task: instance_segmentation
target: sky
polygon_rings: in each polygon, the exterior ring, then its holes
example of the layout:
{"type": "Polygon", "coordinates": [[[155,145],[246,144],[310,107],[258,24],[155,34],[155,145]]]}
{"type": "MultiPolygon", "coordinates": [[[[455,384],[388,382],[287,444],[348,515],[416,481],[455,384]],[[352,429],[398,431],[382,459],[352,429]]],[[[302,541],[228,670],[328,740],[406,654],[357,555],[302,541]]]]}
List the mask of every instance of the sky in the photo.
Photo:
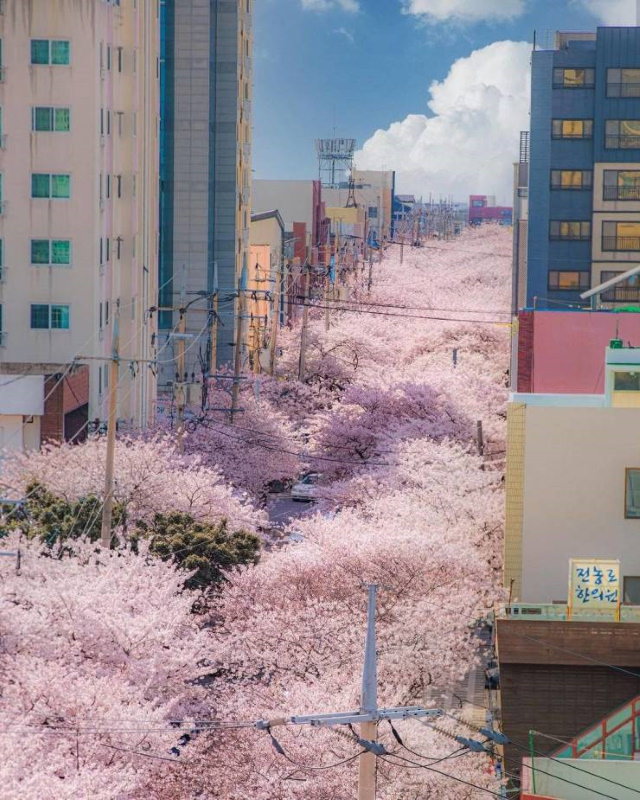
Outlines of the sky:
{"type": "Polygon", "coordinates": [[[635,24],[636,0],[256,0],[254,22],[254,178],[308,179],[318,177],[314,139],[335,136],[357,139],[356,166],[362,169],[395,169],[398,192],[466,200],[471,193],[495,195],[499,203],[511,204],[512,162],[518,159],[519,131],[528,129],[530,52],[535,30],[539,42],[549,41],[555,30],[593,30],[598,25],[635,24]]]}

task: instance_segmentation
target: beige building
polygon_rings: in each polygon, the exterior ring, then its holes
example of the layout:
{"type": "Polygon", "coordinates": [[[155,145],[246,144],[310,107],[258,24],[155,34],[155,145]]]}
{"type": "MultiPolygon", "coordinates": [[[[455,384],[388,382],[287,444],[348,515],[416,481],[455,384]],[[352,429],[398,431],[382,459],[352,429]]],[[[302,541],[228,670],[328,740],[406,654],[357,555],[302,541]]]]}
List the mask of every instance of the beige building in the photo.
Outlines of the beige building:
{"type": "Polygon", "coordinates": [[[640,605],[640,446],[634,432],[640,425],[640,349],[607,348],[605,369],[605,392],[601,395],[570,395],[514,394],[508,408],[507,503],[505,546],[505,586],[512,589],[512,599],[527,603],[561,603],[567,601],[569,558],[620,560],[624,602],[640,605]]]}
{"type": "Polygon", "coordinates": [[[106,419],[107,362],[99,360],[111,353],[114,324],[119,317],[120,351],[124,361],[120,371],[118,416],[125,422],[142,427],[151,420],[155,398],[155,379],[147,361],[152,359],[157,317],[147,312],[156,302],[157,285],[158,57],[159,35],[158,4],[155,0],[4,0],[0,5],[1,74],[0,227],[2,277],[0,289],[2,341],[0,372],[60,373],[75,359],[90,355],[87,397],[77,398],[88,418],[106,419]]]}
{"type": "MultiPolygon", "coordinates": [[[[353,169],[355,203],[363,211],[367,221],[368,230],[374,231],[378,240],[391,237],[393,218],[393,201],[395,190],[395,171],[378,171],[353,169]]],[[[349,185],[345,183],[339,188],[323,188],[323,197],[327,207],[344,208],[349,200],[349,185]]]]}
{"type": "Polygon", "coordinates": [[[284,294],[288,272],[284,257],[285,237],[284,224],[280,213],[276,210],[253,215],[251,219],[250,252],[248,277],[249,300],[247,309],[249,320],[245,335],[250,355],[250,362],[254,372],[260,372],[270,368],[270,346],[273,336],[278,336],[275,327],[284,319],[284,294]],[[275,309],[280,309],[280,322],[274,319],[275,309]]]}

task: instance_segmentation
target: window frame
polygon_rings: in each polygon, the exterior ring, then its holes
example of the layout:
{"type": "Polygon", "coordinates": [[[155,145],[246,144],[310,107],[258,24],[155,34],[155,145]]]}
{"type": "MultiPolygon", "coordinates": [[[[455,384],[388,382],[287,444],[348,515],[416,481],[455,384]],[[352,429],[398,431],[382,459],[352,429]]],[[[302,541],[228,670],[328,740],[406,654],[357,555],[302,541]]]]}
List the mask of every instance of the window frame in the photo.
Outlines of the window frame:
{"type": "Polygon", "coordinates": [[[640,506],[637,510],[637,515],[629,515],[629,477],[630,473],[638,473],[640,479],[640,468],[636,467],[629,467],[625,469],[625,492],[624,509],[625,519],[636,520],[640,520],[640,506]]]}
{"type": "Polygon", "coordinates": [[[640,150],[640,119],[605,119],[605,137],[604,141],[605,149],[614,150],[618,149],[625,150],[640,150]],[[638,133],[622,133],[623,126],[628,126],[634,123],[638,129],[638,133]],[[611,126],[616,126],[617,130],[613,134],[610,131],[611,126]]]}
{"type": "Polygon", "coordinates": [[[603,192],[602,199],[606,202],[640,202],[640,169],[635,170],[625,169],[605,169],[603,172],[603,192]],[[637,180],[634,180],[630,186],[619,185],[619,176],[625,173],[635,173],[637,180]],[[629,192],[637,194],[636,196],[624,197],[625,188],[629,192]],[[608,183],[608,175],[615,176],[615,183],[608,183]],[[615,196],[607,196],[614,194],[615,189],[615,196]]]}
{"type": "Polygon", "coordinates": [[[625,99],[640,99],[640,67],[617,67],[607,69],[606,80],[606,94],[607,98],[625,99]],[[633,71],[638,72],[638,82],[623,81],[623,73],[633,71]],[[624,93],[624,87],[637,87],[637,93],[624,93]],[[612,80],[612,73],[619,73],[616,80],[612,80]],[[613,87],[617,87],[617,91],[612,91],[613,87]]]}
{"type": "Polygon", "coordinates": [[[557,67],[553,69],[553,88],[584,89],[591,89],[595,88],[595,68],[591,67],[557,67]],[[584,83],[567,83],[566,72],[584,72],[584,83]],[[558,80],[559,74],[562,74],[562,78],[558,80]]]}
{"type": "MultiPolygon", "coordinates": [[[[640,284],[633,286],[626,282],[622,284],[618,284],[602,293],[601,298],[603,302],[612,303],[640,303],[640,284]],[[631,293],[631,296],[616,296],[620,293],[626,293],[631,293]]],[[[624,270],[602,270],[600,274],[600,282],[603,283],[623,274],[624,270]]]]}
{"type": "Polygon", "coordinates": [[[61,66],[71,66],[72,62],[71,39],[55,38],[42,38],[32,37],[30,40],[30,66],[50,66],[54,67],[61,66]],[[67,44],[68,57],[66,62],[53,61],[53,44],[67,44]],[[46,42],[47,46],[47,61],[34,61],[34,42],[42,43],[46,42]]]}
{"type": "Polygon", "coordinates": [[[71,330],[70,319],[70,304],[52,303],[30,303],[30,330],[71,330]],[[39,309],[41,314],[45,307],[47,310],[47,325],[40,325],[34,326],[34,309],[39,309]],[[66,325],[53,325],[55,312],[62,314],[67,323],[66,325]]]}
{"type": "Polygon", "coordinates": [[[551,190],[564,191],[591,191],[593,187],[593,170],[552,169],[550,172],[550,186],[551,190]],[[562,185],[561,176],[565,173],[576,173],[581,175],[581,183],[579,186],[575,185],[562,185]],[[560,176],[560,183],[554,184],[554,175],[560,176]],[[588,175],[588,181],[584,181],[588,175]]]}
{"type": "Polygon", "coordinates": [[[626,600],[626,593],[627,595],[626,584],[627,580],[637,581],[640,588],[640,576],[630,575],[623,576],[622,599],[622,605],[632,606],[636,605],[631,601],[626,600]]]}
{"type": "Polygon", "coordinates": [[[71,132],[71,107],[49,106],[32,106],[32,132],[41,133],[67,133],[71,132]],[[37,112],[46,111],[50,112],[50,117],[51,127],[47,128],[40,128],[36,127],[37,119],[37,112]],[[57,112],[61,111],[67,112],[68,116],[68,128],[56,128],[56,122],[57,112]]]}
{"type": "Polygon", "coordinates": [[[552,129],[551,136],[553,140],[567,140],[572,141],[589,140],[593,139],[593,126],[594,120],[589,118],[585,119],[578,119],[558,118],[552,120],[552,129]],[[563,123],[583,123],[583,132],[579,135],[563,134],[563,123]]]}
{"type": "Polygon", "coordinates": [[[31,172],[31,200],[37,200],[44,199],[51,200],[70,200],[72,195],[72,178],[71,173],[39,173],[31,172]],[[34,179],[37,175],[39,177],[48,176],[48,195],[38,195],[34,194],[34,179]],[[68,195],[53,195],[54,178],[68,178],[68,195]]]}
{"type": "Polygon", "coordinates": [[[602,222],[601,235],[601,248],[603,252],[626,253],[640,252],[640,222],[631,222],[623,220],[605,220],[602,222]],[[618,229],[620,225],[636,225],[638,229],[637,235],[624,235],[620,233],[618,229]],[[604,230],[610,230],[609,226],[615,226],[615,234],[607,233],[604,230]],[[625,240],[629,240],[628,242],[629,246],[620,246],[625,240]]]}
{"type": "Polygon", "coordinates": [[[550,220],[549,225],[549,237],[550,241],[591,241],[591,220],[550,220]],[[562,235],[562,225],[580,225],[580,231],[578,236],[568,235],[562,235]],[[558,232],[554,234],[554,226],[558,226],[558,232]],[[583,233],[583,228],[587,229],[588,233],[583,233]]]}
{"type": "Polygon", "coordinates": [[[584,270],[557,270],[547,270],[547,287],[548,291],[583,291],[590,288],[591,284],[591,272],[584,270]],[[578,275],[578,285],[570,287],[566,287],[560,286],[559,280],[557,280],[557,285],[553,285],[551,278],[554,274],[558,276],[564,274],[578,275]]]}
{"type": "Polygon", "coordinates": [[[36,267],[55,267],[70,268],[72,265],[72,258],[73,248],[71,239],[30,239],[30,265],[36,267]],[[53,261],[54,244],[66,243],[68,246],[68,261],[53,261]],[[48,246],[48,261],[34,261],[34,244],[39,243],[41,244],[46,242],[48,246]]]}

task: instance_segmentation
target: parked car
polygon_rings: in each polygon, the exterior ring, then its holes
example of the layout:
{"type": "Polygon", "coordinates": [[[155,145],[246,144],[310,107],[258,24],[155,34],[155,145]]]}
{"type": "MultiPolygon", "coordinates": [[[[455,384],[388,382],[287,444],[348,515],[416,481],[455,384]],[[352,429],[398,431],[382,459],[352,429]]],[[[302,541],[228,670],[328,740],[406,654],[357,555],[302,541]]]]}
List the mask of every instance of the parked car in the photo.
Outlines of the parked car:
{"type": "Polygon", "coordinates": [[[321,476],[319,473],[306,473],[301,479],[294,483],[291,489],[291,500],[298,501],[310,502],[317,498],[317,484],[321,476]]]}

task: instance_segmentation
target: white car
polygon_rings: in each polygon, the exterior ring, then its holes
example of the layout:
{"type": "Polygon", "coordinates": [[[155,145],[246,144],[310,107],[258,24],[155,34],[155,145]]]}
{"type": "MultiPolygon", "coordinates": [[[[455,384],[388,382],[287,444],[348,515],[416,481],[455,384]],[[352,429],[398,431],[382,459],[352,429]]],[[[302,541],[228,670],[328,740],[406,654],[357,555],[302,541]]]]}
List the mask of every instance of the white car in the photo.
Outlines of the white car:
{"type": "Polygon", "coordinates": [[[317,473],[308,473],[293,485],[291,489],[291,498],[295,501],[301,501],[312,502],[317,496],[317,484],[321,476],[317,473]]]}

